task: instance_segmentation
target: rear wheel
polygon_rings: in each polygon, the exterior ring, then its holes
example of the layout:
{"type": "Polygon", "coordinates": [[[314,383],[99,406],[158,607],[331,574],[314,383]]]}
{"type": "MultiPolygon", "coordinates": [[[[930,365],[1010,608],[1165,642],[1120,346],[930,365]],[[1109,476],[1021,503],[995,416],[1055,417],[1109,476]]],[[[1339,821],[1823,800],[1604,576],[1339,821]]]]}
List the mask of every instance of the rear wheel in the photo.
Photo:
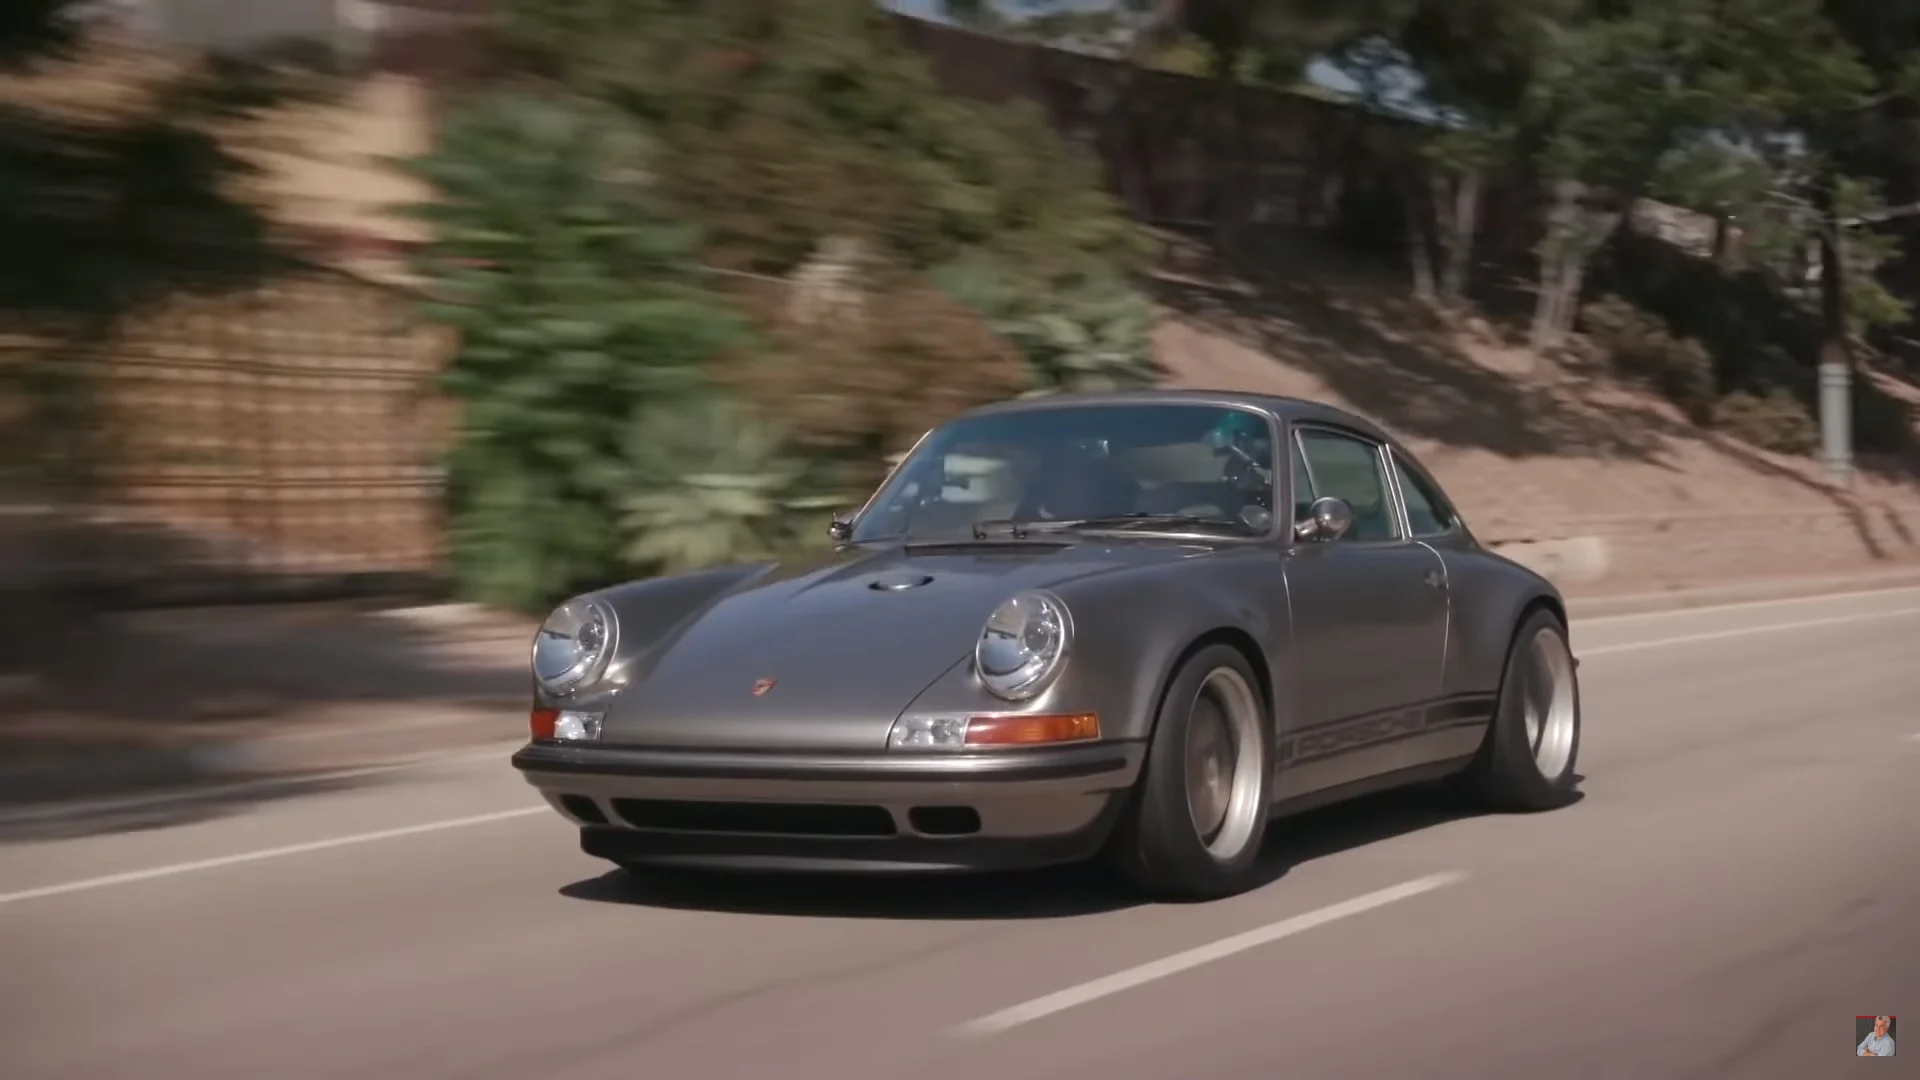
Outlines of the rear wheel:
{"type": "Polygon", "coordinates": [[[1521,622],[1511,643],[1493,722],[1475,760],[1463,778],[1475,800],[1500,811],[1536,811],[1556,808],[1572,801],[1581,722],[1577,672],[1564,627],[1552,612],[1538,609],[1521,622]]]}
{"type": "Polygon", "coordinates": [[[1226,645],[1210,645],[1196,652],[1177,671],[1162,703],[1142,771],[1109,852],[1111,862],[1134,885],[1150,895],[1171,899],[1206,899],[1242,892],[1253,883],[1266,823],[1271,769],[1271,725],[1250,664],[1238,650],[1226,645]]]}

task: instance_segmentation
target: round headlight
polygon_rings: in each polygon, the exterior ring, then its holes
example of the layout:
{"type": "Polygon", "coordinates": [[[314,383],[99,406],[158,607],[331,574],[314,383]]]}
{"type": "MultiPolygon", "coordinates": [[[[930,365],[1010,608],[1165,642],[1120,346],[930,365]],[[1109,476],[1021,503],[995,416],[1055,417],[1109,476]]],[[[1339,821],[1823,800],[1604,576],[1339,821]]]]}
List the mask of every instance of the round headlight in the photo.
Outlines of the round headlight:
{"type": "Polygon", "coordinates": [[[1072,639],[1072,622],[1064,603],[1047,593],[1025,591],[1003,602],[990,616],[975,646],[975,668],[983,684],[994,694],[1012,701],[1037,696],[1062,666],[1072,639]]]}
{"type": "Polygon", "coordinates": [[[540,686],[550,693],[561,694],[577,689],[599,677],[612,653],[617,625],[612,611],[601,602],[578,597],[562,605],[551,614],[537,632],[533,650],[533,673],[540,686]]]}

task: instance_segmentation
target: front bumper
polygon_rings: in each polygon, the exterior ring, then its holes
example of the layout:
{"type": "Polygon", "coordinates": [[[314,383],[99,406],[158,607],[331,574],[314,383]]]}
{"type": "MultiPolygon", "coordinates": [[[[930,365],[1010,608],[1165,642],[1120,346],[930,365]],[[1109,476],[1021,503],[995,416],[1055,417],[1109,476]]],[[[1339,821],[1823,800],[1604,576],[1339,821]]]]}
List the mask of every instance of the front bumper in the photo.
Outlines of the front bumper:
{"type": "Polygon", "coordinates": [[[623,863],[766,870],[983,870],[1023,868],[1079,861],[1093,856],[1106,840],[1144,759],[1144,743],[1105,743],[972,754],[879,754],[843,755],[668,751],[598,745],[533,743],[514,754],[513,764],[559,813],[582,828],[582,848],[589,854],[623,863]]]}

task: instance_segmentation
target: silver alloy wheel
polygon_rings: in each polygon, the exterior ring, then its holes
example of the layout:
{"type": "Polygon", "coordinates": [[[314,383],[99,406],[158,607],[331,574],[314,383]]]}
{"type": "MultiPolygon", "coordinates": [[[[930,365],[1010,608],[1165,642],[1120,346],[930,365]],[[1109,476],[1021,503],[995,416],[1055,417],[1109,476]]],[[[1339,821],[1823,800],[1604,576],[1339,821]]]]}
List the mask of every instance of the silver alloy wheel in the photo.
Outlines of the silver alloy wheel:
{"type": "Polygon", "coordinates": [[[1536,632],[1525,651],[1520,692],[1526,737],[1540,776],[1549,781],[1558,781],[1570,765],[1575,735],[1576,701],[1573,661],[1563,636],[1553,628],[1543,627],[1536,632]]]}
{"type": "Polygon", "coordinates": [[[1207,674],[1190,709],[1185,750],[1185,767],[1188,809],[1197,835],[1213,859],[1226,863],[1242,855],[1264,810],[1260,803],[1264,762],[1261,712],[1257,697],[1241,674],[1230,667],[1219,667],[1207,674]]]}

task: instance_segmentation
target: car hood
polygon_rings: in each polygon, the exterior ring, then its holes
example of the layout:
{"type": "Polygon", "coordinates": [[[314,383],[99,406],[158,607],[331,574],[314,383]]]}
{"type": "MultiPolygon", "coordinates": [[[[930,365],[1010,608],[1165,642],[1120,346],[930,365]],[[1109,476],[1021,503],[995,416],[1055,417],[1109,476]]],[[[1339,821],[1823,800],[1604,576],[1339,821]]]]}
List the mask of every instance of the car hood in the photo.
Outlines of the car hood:
{"type": "Polygon", "coordinates": [[[969,655],[986,619],[998,604],[1021,590],[1045,587],[1133,566],[1206,554],[1205,545],[1029,541],[843,551],[816,563],[767,566],[721,589],[707,604],[637,656],[629,684],[615,698],[602,733],[608,743],[684,748],[831,751],[881,751],[893,721],[925,688],[969,655]]]}

